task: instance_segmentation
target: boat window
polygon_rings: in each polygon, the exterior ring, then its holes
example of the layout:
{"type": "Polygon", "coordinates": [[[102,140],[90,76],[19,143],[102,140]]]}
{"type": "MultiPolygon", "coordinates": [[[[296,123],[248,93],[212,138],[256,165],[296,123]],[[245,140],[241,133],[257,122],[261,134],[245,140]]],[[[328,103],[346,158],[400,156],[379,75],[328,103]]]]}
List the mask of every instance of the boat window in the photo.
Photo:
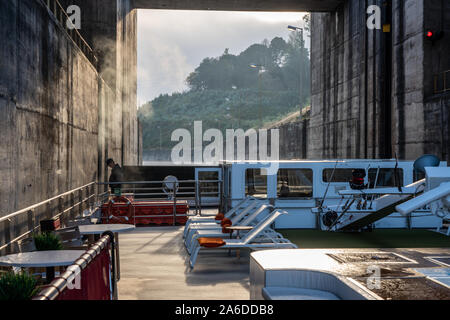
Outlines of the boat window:
{"type": "MultiPolygon", "coordinates": [[[[378,179],[375,187],[396,187],[395,168],[381,168],[378,175],[378,179]]],[[[374,187],[377,173],[378,169],[376,168],[371,168],[368,173],[369,183],[369,187],[372,188],[374,187]]],[[[400,186],[403,186],[403,169],[398,168],[398,177],[400,181],[400,186]]]]}
{"type": "Polygon", "coordinates": [[[219,190],[218,188],[219,184],[218,179],[219,181],[219,172],[217,171],[199,171],[198,174],[198,180],[201,181],[216,181],[214,182],[203,182],[200,184],[201,192],[202,197],[215,197],[215,198],[219,197],[219,190]]]}
{"type": "Polygon", "coordinates": [[[277,177],[277,196],[280,198],[311,198],[313,193],[313,170],[309,169],[279,169],[277,177]]]}
{"type": "Polygon", "coordinates": [[[246,177],[245,190],[246,196],[251,195],[249,196],[254,196],[260,198],[267,198],[267,169],[246,169],[246,177]]]}
{"type": "Polygon", "coordinates": [[[330,168],[328,169],[324,169],[323,172],[323,182],[349,182],[352,178],[352,171],[356,169],[357,168],[352,168],[338,169],[330,168]],[[334,170],[334,175],[333,173],[334,170]]]}

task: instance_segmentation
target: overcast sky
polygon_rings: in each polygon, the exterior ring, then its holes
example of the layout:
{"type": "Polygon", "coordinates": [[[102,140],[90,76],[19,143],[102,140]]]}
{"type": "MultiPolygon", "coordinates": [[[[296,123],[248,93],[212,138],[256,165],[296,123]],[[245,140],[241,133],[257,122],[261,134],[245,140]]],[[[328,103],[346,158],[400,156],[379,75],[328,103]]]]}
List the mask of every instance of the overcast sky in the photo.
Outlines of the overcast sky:
{"type": "Polygon", "coordinates": [[[289,32],[287,25],[301,25],[304,13],[268,13],[244,12],[192,11],[157,10],[138,10],[138,105],[150,101],[162,93],[180,92],[186,89],[185,79],[199,64],[206,57],[218,57],[224,52],[225,48],[229,48],[231,54],[238,54],[254,43],[260,43],[265,39],[270,40],[278,35],[288,40],[289,32]]]}

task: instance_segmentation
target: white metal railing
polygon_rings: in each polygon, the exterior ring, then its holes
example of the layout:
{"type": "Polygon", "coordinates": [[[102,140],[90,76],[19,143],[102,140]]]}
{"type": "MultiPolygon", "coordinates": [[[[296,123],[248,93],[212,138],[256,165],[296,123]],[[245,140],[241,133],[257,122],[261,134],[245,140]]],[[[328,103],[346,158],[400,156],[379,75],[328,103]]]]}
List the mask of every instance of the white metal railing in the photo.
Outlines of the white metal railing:
{"type": "MultiPolygon", "coordinates": [[[[84,209],[88,209],[92,212],[108,201],[111,194],[109,191],[100,191],[102,185],[104,187],[111,184],[121,184],[125,187],[121,189],[123,195],[129,195],[148,200],[168,200],[173,201],[173,216],[175,221],[177,215],[176,208],[178,200],[195,200],[195,214],[201,214],[202,200],[202,196],[216,196],[221,203],[223,196],[223,180],[181,180],[173,183],[178,184],[178,188],[172,188],[171,192],[163,192],[163,185],[164,181],[137,181],[115,182],[111,183],[107,182],[93,182],[63,193],[51,198],[33,205],[9,214],[0,218],[0,255],[8,254],[18,250],[16,245],[19,241],[39,230],[40,226],[40,221],[53,218],[60,218],[64,225],[68,220],[82,217],[84,209]],[[217,185],[211,192],[211,185],[205,187],[204,184],[210,184],[212,183],[217,185]]],[[[170,215],[157,216],[139,216],[144,218],[149,217],[166,217],[170,215]]],[[[135,204],[139,206],[139,201],[135,204]]]]}
{"type": "MultiPolygon", "coordinates": [[[[202,197],[212,196],[218,198],[220,208],[223,197],[223,180],[180,180],[176,182],[171,182],[173,185],[170,191],[164,191],[163,184],[171,184],[163,181],[137,181],[115,182],[101,182],[97,185],[122,185],[121,194],[125,196],[132,196],[136,199],[137,197],[142,200],[166,200],[173,201],[173,217],[176,218],[176,209],[177,201],[182,200],[193,200],[195,203],[195,215],[201,215],[202,205],[202,197]],[[215,184],[214,191],[211,191],[212,187],[210,186],[204,186],[204,184],[215,184]]],[[[106,191],[97,195],[97,203],[105,203],[110,195],[110,191],[106,191]]],[[[160,217],[168,217],[168,215],[160,215],[156,216],[138,216],[143,218],[160,217]]],[[[139,201],[140,200],[135,201],[134,206],[139,206],[139,201]]]]}
{"type": "Polygon", "coordinates": [[[12,247],[20,240],[36,231],[40,228],[40,221],[53,218],[60,218],[64,221],[65,219],[74,218],[76,215],[81,216],[83,212],[84,208],[93,208],[95,199],[97,192],[95,191],[96,183],[92,182],[83,186],[71,190],[51,198],[28,207],[17,211],[0,218],[0,231],[2,236],[0,240],[0,254],[7,253],[14,251],[12,247]],[[52,207],[56,204],[56,208],[52,207]]]}
{"type": "Polygon", "coordinates": [[[97,70],[98,64],[98,59],[95,54],[93,50],[82,36],[76,28],[70,29],[66,28],[66,23],[68,20],[71,24],[71,21],[67,13],[61,5],[58,0],[43,0],[44,3],[52,14],[53,14],[57,21],[61,24],[63,28],[69,36],[78,47],[88,59],[97,70]]]}

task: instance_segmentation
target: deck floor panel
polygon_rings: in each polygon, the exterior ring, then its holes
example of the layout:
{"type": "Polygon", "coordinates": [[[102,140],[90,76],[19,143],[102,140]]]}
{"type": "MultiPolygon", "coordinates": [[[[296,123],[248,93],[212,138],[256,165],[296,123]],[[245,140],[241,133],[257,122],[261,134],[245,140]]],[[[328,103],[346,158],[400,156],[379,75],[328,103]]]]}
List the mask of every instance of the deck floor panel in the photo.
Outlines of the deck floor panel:
{"type": "Polygon", "coordinates": [[[124,300],[218,300],[226,299],[233,300],[249,300],[249,252],[242,252],[239,260],[233,255],[229,257],[226,250],[212,252],[201,255],[195,269],[191,271],[188,265],[188,257],[182,239],[182,226],[174,227],[140,227],[131,232],[121,234],[120,239],[121,279],[118,284],[119,299],[124,300]]]}

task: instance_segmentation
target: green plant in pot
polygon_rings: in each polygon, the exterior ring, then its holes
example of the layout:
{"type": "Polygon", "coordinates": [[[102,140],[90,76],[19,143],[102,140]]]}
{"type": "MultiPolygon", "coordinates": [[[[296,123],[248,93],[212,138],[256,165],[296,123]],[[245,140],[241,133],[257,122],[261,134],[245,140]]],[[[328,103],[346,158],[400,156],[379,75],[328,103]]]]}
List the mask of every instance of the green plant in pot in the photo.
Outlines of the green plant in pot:
{"type": "Polygon", "coordinates": [[[35,241],[35,246],[37,251],[63,250],[63,247],[62,242],[58,236],[52,233],[48,232],[33,235],[34,243],[35,241]]]}
{"type": "Polygon", "coordinates": [[[38,291],[38,281],[32,276],[26,273],[22,273],[16,274],[9,272],[0,275],[0,301],[8,301],[31,300],[35,296],[38,291]]]}

